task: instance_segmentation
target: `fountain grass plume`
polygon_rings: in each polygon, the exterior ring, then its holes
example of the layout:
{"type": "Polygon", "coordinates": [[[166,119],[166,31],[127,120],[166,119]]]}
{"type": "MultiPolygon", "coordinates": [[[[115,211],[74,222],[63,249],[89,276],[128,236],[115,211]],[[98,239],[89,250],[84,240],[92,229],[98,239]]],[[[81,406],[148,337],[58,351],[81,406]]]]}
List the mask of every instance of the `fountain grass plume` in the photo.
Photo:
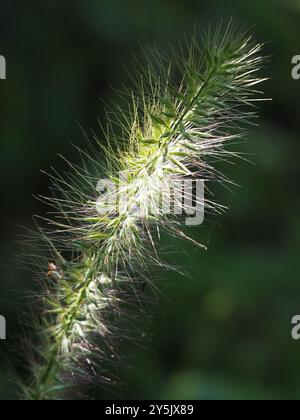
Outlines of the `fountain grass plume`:
{"type": "MultiPolygon", "coordinates": [[[[45,199],[55,210],[39,224],[34,238],[30,240],[32,246],[37,246],[36,251],[32,251],[32,268],[45,287],[39,299],[41,314],[37,322],[38,339],[31,353],[31,380],[23,388],[25,399],[46,400],[63,398],[69,388],[81,382],[87,383],[96,381],[111,382],[108,362],[124,361],[118,350],[118,342],[131,337],[128,331],[143,306],[145,283],[158,288],[159,283],[153,284],[149,272],[154,266],[163,267],[157,251],[162,230],[180,237],[188,238],[181,226],[181,219],[163,212],[158,198],[161,192],[164,199],[185,211],[190,210],[176,196],[169,186],[189,178],[218,181],[226,179],[217,171],[217,162],[236,157],[226,146],[245,135],[245,125],[256,116],[256,104],[262,95],[257,86],[264,80],[258,75],[264,59],[261,54],[262,46],[254,42],[250,34],[236,30],[231,24],[226,28],[221,25],[215,31],[209,30],[199,43],[196,35],[172,49],[170,56],[158,51],[147,52],[148,65],[137,67],[135,90],[123,94],[129,106],[121,108],[116,106],[107,110],[107,122],[99,138],[95,138],[88,153],[80,150],[81,164],[75,165],[65,160],[68,172],[62,175],[53,170],[50,175],[53,186],[53,197],[45,199]],[[110,192],[97,193],[96,186],[104,178],[114,185],[118,198],[127,197],[125,208],[117,212],[110,192]],[[126,174],[125,178],[119,177],[120,173],[126,174]]],[[[204,203],[205,211],[220,212],[223,208],[207,198],[204,203]]]]}

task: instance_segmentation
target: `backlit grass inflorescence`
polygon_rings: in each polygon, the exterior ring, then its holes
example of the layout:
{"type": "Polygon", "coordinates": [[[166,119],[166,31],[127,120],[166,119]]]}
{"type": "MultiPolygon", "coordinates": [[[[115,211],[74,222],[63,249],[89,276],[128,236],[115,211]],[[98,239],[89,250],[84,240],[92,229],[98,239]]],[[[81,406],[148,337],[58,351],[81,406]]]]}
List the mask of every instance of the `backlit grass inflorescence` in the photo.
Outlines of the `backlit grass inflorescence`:
{"type": "MultiPolygon", "coordinates": [[[[262,63],[261,46],[256,44],[249,35],[232,29],[230,25],[224,32],[221,27],[213,34],[209,31],[202,44],[198,44],[195,37],[183,44],[169,57],[155,51],[149,56],[149,65],[138,71],[136,91],[126,95],[129,101],[128,112],[117,107],[108,113],[108,122],[101,138],[96,140],[89,154],[81,151],[82,167],[66,162],[70,170],[67,175],[62,176],[54,171],[51,175],[56,195],[47,201],[56,209],[47,228],[39,227],[37,236],[43,241],[33,262],[46,286],[41,303],[42,313],[38,322],[39,340],[33,353],[32,379],[24,389],[25,398],[38,400],[57,399],[74,382],[81,380],[88,382],[98,377],[109,381],[105,368],[107,359],[119,360],[116,342],[127,337],[126,324],[134,323],[134,306],[138,311],[143,299],[143,287],[150,267],[161,264],[156,249],[162,229],[186,238],[180,226],[181,218],[165,212],[162,203],[169,204],[188,214],[192,204],[176,199],[178,190],[169,186],[180,185],[186,179],[223,180],[213,163],[232,156],[224,146],[245,134],[244,124],[255,115],[255,103],[261,95],[256,86],[263,81],[257,74],[262,63]],[[105,188],[100,194],[96,188],[102,178],[114,189],[105,188]],[[115,205],[125,197],[125,205],[121,208],[115,205]]],[[[207,211],[219,211],[223,208],[208,200],[200,203],[207,211]]]]}

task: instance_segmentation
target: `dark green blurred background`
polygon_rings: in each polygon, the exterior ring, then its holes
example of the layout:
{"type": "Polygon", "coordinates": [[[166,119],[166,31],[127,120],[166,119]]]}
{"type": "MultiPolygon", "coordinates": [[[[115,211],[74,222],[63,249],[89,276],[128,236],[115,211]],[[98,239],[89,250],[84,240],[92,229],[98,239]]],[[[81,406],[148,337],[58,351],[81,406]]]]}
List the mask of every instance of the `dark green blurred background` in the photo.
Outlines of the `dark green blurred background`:
{"type": "MultiPolygon", "coordinates": [[[[7,58],[7,81],[0,81],[0,171],[1,205],[0,251],[1,257],[0,314],[7,316],[9,345],[21,332],[22,304],[31,286],[30,279],[16,269],[11,261],[16,249],[14,245],[20,225],[30,226],[32,214],[45,214],[45,209],[31,194],[48,194],[49,180],[39,171],[54,166],[64,168],[56,153],[61,153],[75,162],[79,159],[69,141],[84,147],[85,141],[77,123],[98,132],[97,119],[103,118],[102,100],[115,99],[109,85],[120,87],[129,80],[122,66],[131,62],[131,54],[139,52],[139,45],[159,43],[166,37],[172,41],[192,30],[196,18],[200,29],[234,16],[236,21],[246,27],[253,26],[258,41],[268,41],[264,52],[273,57],[264,72],[272,79],[265,85],[266,94],[275,101],[262,104],[260,126],[254,129],[247,143],[237,147],[248,154],[254,165],[241,161],[235,166],[226,166],[226,173],[241,185],[230,192],[224,189],[218,193],[219,200],[230,207],[230,211],[219,219],[210,218],[204,226],[189,233],[210,247],[206,253],[191,245],[179,243],[186,250],[176,258],[190,274],[192,280],[173,273],[161,273],[161,286],[164,297],[159,299],[151,331],[152,339],[146,342],[146,348],[131,344],[124,350],[133,369],[119,372],[120,378],[128,382],[123,388],[92,391],[95,398],[174,399],[300,399],[300,343],[291,340],[291,317],[300,313],[300,196],[299,192],[300,170],[300,83],[291,79],[291,58],[300,52],[300,1],[235,0],[85,0],[77,1],[47,0],[26,2],[2,0],[0,6],[0,53],[7,58]]],[[[15,387],[5,380],[8,348],[0,342],[0,399],[16,398],[15,387]]]]}

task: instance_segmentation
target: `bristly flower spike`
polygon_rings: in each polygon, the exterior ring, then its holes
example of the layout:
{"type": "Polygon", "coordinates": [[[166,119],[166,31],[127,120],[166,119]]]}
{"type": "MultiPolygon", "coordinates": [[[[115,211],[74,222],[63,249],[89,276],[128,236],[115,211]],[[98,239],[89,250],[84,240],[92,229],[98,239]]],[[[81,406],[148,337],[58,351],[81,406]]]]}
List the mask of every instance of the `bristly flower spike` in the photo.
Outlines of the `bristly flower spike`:
{"type": "MultiPolygon", "coordinates": [[[[89,154],[81,150],[82,165],[76,165],[66,162],[70,172],[62,176],[54,170],[51,175],[54,195],[51,199],[43,198],[54,207],[55,211],[46,221],[49,227],[38,227],[39,248],[32,263],[38,270],[37,274],[45,284],[39,324],[39,340],[35,347],[31,382],[24,387],[24,398],[38,400],[60,399],[73,383],[94,381],[100,378],[104,383],[114,381],[109,373],[109,360],[122,362],[117,343],[131,335],[126,328],[133,324],[144,300],[143,288],[147,282],[156,287],[147,276],[150,267],[163,265],[158,256],[157,248],[161,229],[181,237],[187,237],[181,226],[181,219],[176,214],[190,213],[194,196],[192,188],[187,205],[177,198],[177,191],[170,185],[181,185],[186,180],[227,181],[215,168],[215,162],[235,157],[225,146],[245,135],[245,124],[256,114],[255,103],[262,96],[257,87],[264,80],[257,75],[262,63],[261,46],[253,41],[251,36],[233,29],[231,24],[224,31],[219,27],[215,33],[208,32],[200,46],[194,38],[181,45],[170,57],[156,51],[149,55],[149,65],[139,68],[135,91],[124,95],[129,104],[127,109],[115,107],[107,112],[107,126],[103,128],[101,138],[95,138],[89,154]],[[166,205],[172,204],[177,210],[175,215],[166,214],[161,201],[166,205]],[[97,194],[96,187],[103,178],[110,187],[97,194]],[[126,197],[125,205],[116,211],[115,201],[120,202],[126,197]]],[[[208,212],[221,212],[224,208],[208,199],[197,203],[208,212]]]]}

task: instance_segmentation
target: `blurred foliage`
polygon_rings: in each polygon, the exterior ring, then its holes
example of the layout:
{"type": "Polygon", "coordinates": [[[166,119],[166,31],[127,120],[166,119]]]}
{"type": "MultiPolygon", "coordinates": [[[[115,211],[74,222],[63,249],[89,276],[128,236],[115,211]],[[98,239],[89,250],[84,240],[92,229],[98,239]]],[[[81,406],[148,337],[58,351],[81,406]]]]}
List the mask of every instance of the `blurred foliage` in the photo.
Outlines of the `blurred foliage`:
{"type": "MultiPolygon", "coordinates": [[[[109,86],[121,87],[129,78],[122,65],[128,66],[134,53],[139,52],[139,45],[158,43],[165,37],[172,41],[192,30],[195,20],[200,29],[232,16],[245,27],[253,27],[258,41],[267,41],[265,51],[271,58],[264,71],[272,79],[265,85],[267,96],[275,98],[273,102],[261,104],[262,116],[259,127],[254,129],[247,143],[235,146],[255,165],[242,161],[233,166],[223,165],[227,174],[241,186],[228,190],[215,187],[217,199],[231,208],[221,219],[210,218],[204,226],[189,232],[194,238],[208,245],[208,251],[204,252],[192,246],[164,239],[164,248],[171,245],[177,263],[183,265],[190,276],[186,278],[172,272],[159,274],[162,293],[153,311],[154,326],[146,331],[146,348],[131,343],[124,348],[132,368],[117,372],[127,385],[118,389],[90,390],[96,398],[173,399],[300,399],[300,343],[290,340],[291,317],[300,312],[300,270],[299,265],[300,213],[299,177],[300,83],[291,79],[291,57],[299,53],[300,9],[297,1],[246,0],[242,2],[215,0],[89,0],[78,2],[51,0],[25,2],[14,0],[2,0],[0,6],[0,52],[7,60],[8,80],[0,82],[0,138],[1,232],[0,252],[1,256],[0,313],[7,316],[9,342],[0,344],[0,399],[16,398],[15,386],[6,381],[7,359],[16,337],[23,336],[22,314],[31,284],[30,279],[16,269],[12,262],[19,225],[30,226],[32,214],[45,214],[44,206],[33,198],[32,194],[48,194],[48,179],[38,171],[52,165],[63,170],[63,164],[55,154],[61,153],[76,162],[79,158],[69,141],[84,147],[85,140],[79,126],[99,132],[96,118],[103,119],[103,101],[116,99],[109,86]]],[[[17,357],[11,364],[18,365],[17,357]]]]}

